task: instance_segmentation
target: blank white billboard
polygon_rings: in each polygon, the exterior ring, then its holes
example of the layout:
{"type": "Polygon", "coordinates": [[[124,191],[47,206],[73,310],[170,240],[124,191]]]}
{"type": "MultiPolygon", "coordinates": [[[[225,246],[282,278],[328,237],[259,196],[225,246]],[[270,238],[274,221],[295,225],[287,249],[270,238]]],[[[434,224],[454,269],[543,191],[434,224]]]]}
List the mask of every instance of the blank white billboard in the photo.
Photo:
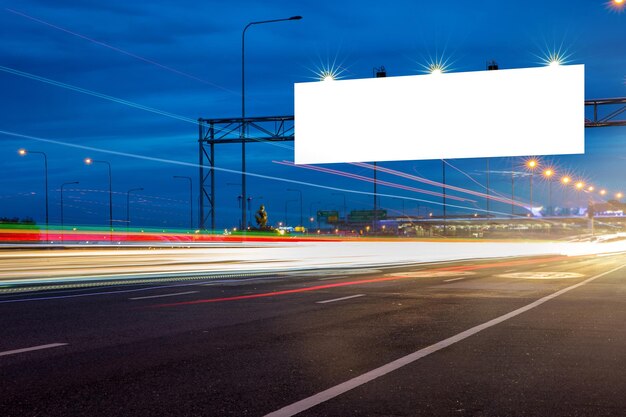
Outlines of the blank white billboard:
{"type": "Polygon", "coordinates": [[[302,164],[439,159],[584,153],[584,65],[572,65],[521,69],[425,75],[302,83],[295,84],[295,164],[302,164]]]}

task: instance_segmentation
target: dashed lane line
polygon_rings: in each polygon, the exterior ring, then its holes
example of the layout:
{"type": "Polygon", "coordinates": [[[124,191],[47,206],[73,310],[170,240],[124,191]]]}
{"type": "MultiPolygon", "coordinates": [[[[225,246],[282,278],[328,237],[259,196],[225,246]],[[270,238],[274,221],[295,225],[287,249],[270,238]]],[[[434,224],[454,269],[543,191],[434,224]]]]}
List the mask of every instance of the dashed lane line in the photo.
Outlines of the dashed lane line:
{"type": "Polygon", "coordinates": [[[355,298],[365,296],[365,294],[357,294],[355,295],[338,298],[327,300],[319,301],[315,303],[322,304],[334,302],[346,300],[355,298]]]}
{"type": "Polygon", "coordinates": [[[19,349],[12,350],[8,351],[0,352],[0,356],[6,356],[33,351],[54,348],[67,345],[67,343],[52,343],[50,344],[42,345],[31,347],[19,349]]]}
{"type": "Polygon", "coordinates": [[[146,296],[129,298],[129,300],[138,300],[149,299],[167,297],[177,296],[191,294],[197,293],[200,291],[190,291],[186,292],[174,293],[155,295],[151,296],[146,296]]]}

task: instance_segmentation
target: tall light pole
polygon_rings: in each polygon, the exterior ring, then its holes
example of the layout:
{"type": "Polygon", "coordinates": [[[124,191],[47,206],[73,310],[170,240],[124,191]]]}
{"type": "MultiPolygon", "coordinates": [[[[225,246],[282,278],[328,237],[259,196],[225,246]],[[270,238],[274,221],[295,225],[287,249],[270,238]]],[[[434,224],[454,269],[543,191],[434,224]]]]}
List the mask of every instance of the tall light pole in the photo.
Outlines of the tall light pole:
{"type": "Polygon", "coordinates": [[[189,181],[189,203],[190,207],[189,220],[189,229],[193,231],[193,205],[192,178],[188,176],[173,176],[173,178],[178,179],[185,179],[189,181]]]}
{"type": "Polygon", "coordinates": [[[533,159],[532,159],[526,162],[526,164],[529,169],[531,173],[530,178],[530,216],[532,217],[534,216],[533,211],[533,188],[532,190],[533,182],[534,171],[538,166],[539,164],[537,160],[533,159]]]}
{"type": "Polygon", "coordinates": [[[132,188],[127,191],[127,201],[126,224],[126,228],[127,234],[129,229],[130,221],[130,193],[134,191],[142,191],[145,189],[140,187],[141,188],[132,188]]]}
{"type": "Polygon", "coordinates": [[[284,225],[287,226],[288,222],[288,204],[292,202],[296,202],[299,200],[287,200],[285,201],[284,216],[284,225]]]}
{"type": "Polygon", "coordinates": [[[99,163],[106,164],[108,168],[109,188],[109,212],[110,234],[110,242],[112,243],[113,228],[112,211],[112,181],[111,166],[109,162],[101,160],[94,160],[90,158],[85,158],[84,162],[88,165],[92,165],[94,163],[99,163]]]}
{"type": "Polygon", "coordinates": [[[341,193],[332,193],[332,195],[341,196],[343,197],[343,203],[344,217],[344,221],[347,222],[347,210],[346,199],[345,194],[341,193]]]}
{"type": "MultiPolygon", "coordinates": [[[[321,201],[314,201],[316,202],[311,202],[309,208],[309,216],[311,219],[314,217],[312,216],[313,210],[313,205],[316,204],[321,204],[321,201]]],[[[315,217],[316,221],[317,227],[319,227],[319,221],[317,215],[317,213],[315,217]]],[[[314,220],[310,220],[312,221],[314,220]]]]}
{"type": "Polygon", "coordinates": [[[60,188],[61,198],[61,241],[64,242],[64,202],[63,195],[64,197],[63,190],[65,185],[79,184],[79,182],[78,181],[74,181],[72,182],[66,182],[62,184],[60,188]]]}
{"type": "Polygon", "coordinates": [[[300,226],[303,226],[303,195],[301,190],[299,189],[287,189],[287,191],[293,192],[297,192],[299,193],[300,209],[300,226]]]}
{"type": "Polygon", "coordinates": [[[443,235],[446,236],[446,231],[447,233],[446,226],[447,215],[446,210],[447,207],[446,202],[446,178],[445,161],[446,160],[442,159],[442,189],[443,217],[443,235]]]}
{"type": "Polygon", "coordinates": [[[554,174],[554,170],[553,170],[549,168],[543,171],[543,175],[547,180],[549,184],[549,213],[552,217],[554,214],[554,212],[552,204],[552,178],[554,174]]]}
{"type": "Polygon", "coordinates": [[[25,149],[19,149],[17,153],[21,156],[25,156],[29,153],[34,154],[41,154],[44,159],[44,167],[45,189],[45,213],[46,235],[46,242],[50,241],[49,240],[49,210],[48,187],[48,163],[47,156],[44,152],[38,151],[28,151],[25,149]]]}
{"type": "Polygon", "coordinates": [[[242,78],[242,113],[241,130],[240,134],[242,142],[242,211],[241,215],[242,223],[242,230],[245,230],[247,221],[246,216],[246,167],[245,146],[246,134],[245,111],[245,36],[247,29],[251,26],[255,25],[279,22],[285,21],[298,20],[302,19],[302,16],[291,16],[293,17],[286,18],[258,21],[248,23],[244,28],[242,32],[242,47],[241,51],[242,59],[241,58],[242,66],[241,76],[242,78]]]}
{"type": "Polygon", "coordinates": [[[566,206],[567,210],[566,216],[567,215],[569,214],[569,208],[567,208],[567,197],[568,199],[567,192],[568,188],[570,181],[571,183],[571,179],[569,176],[565,176],[561,178],[561,183],[563,184],[564,188],[564,205],[566,206]]]}

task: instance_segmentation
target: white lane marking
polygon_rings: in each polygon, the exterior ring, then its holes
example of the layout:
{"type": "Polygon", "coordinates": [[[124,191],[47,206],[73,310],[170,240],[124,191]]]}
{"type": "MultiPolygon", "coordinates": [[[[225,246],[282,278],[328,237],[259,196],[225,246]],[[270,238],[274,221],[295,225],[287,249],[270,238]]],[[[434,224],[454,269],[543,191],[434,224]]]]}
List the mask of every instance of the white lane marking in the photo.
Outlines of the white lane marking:
{"type": "Polygon", "coordinates": [[[548,301],[597,279],[626,267],[626,265],[622,265],[613,269],[587,279],[577,284],[565,288],[541,298],[527,305],[450,337],[439,342],[393,361],[321,392],[268,414],[263,417],[290,417],[336,397],[342,394],[414,362],[420,359],[465,339],[486,329],[494,326],[539,306],[548,301]]]}
{"type": "Polygon", "coordinates": [[[31,347],[1,352],[0,351],[0,356],[6,356],[16,354],[33,351],[45,349],[58,347],[67,345],[67,343],[51,343],[53,344],[49,344],[31,347]]]}
{"type": "Polygon", "coordinates": [[[356,295],[348,296],[339,298],[321,301],[315,302],[321,304],[329,303],[333,302],[346,300],[355,298],[365,296],[365,294],[358,294],[356,295]]]}
{"type": "Polygon", "coordinates": [[[461,278],[456,278],[445,280],[443,281],[446,282],[451,282],[465,279],[467,277],[459,277],[461,278]]]}
{"type": "Polygon", "coordinates": [[[191,294],[197,293],[200,291],[189,291],[187,292],[173,293],[157,295],[150,296],[146,296],[129,298],[129,300],[138,300],[147,299],[158,298],[175,296],[191,294]]]}

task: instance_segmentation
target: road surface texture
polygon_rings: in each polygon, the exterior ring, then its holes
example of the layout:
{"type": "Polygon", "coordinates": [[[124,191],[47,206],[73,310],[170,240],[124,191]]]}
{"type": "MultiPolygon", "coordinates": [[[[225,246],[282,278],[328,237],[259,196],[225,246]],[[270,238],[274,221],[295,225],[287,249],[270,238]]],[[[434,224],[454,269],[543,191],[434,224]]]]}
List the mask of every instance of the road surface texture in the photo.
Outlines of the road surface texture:
{"type": "Polygon", "coordinates": [[[495,259],[386,268],[320,270],[220,279],[183,281],[177,280],[81,288],[59,285],[36,291],[0,290],[0,416],[26,416],[420,416],[625,416],[626,408],[626,254],[606,256],[553,256],[495,259]]]}

